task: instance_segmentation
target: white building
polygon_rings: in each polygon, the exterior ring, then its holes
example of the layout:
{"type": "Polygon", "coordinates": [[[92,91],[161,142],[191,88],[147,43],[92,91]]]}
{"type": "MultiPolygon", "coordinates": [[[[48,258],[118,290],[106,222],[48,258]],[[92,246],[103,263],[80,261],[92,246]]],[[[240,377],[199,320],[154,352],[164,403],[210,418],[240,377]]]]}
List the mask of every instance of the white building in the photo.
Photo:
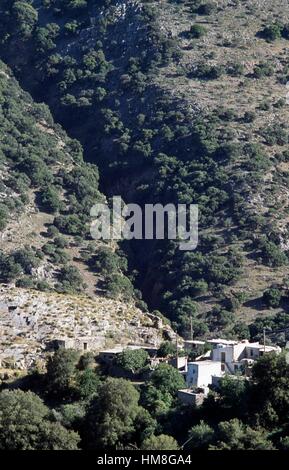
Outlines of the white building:
{"type": "Polygon", "coordinates": [[[187,372],[187,368],[188,360],[187,356],[177,356],[179,357],[174,357],[168,360],[168,364],[171,365],[176,368],[180,371],[187,372]]]}
{"type": "Polygon", "coordinates": [[[187,388],[206,388],[210,385],[217,384],[220,378],[227,374],[234,375],[238,373],[242,373],[252,366],[255,360],[262,356],[265,353],[271,352],[277,354],[281,353],[281,348],[277,346],[265,346],[257,342],[251,343],[247,340],[239,342],[238,341],[219,339],[214,339],[206,341],[213,346],[208,358],[207,353],[194,362],[189,362],[186,377],[187,388]]]}
{"type": "Polygon", "coordinates": [[[265,346],[257,342],[251,343],[247,340],[239,342],[230,340],[218,339],[211,340],[207,342],[212,345],[211,360],[214,361],[220,361],[223,365],[223,371],[232,374],[234,374],[244,367],[244,364],[255,360],[262,356],[265,353],[273,352],[277,354],[281,353],[281,348],[277,346],[265,346]]]}
{"type": "Polygon", "coordinates": [[[222,363],[218,361],[207,360],[205,361],[201,361],[191,362],[188,364],[188,368],[186,376],[187,387],[193,387],[202,388],[212,384],[212,377],[216,375],[217,376],[221,376],[225,373],[222,370],[222,363]]]}

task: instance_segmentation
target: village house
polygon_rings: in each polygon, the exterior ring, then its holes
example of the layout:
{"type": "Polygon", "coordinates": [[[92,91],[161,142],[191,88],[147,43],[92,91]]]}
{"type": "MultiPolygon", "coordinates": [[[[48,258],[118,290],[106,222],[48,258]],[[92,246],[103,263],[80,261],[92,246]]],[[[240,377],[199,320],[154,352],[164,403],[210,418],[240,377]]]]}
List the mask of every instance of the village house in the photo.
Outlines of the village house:
{"type": "Polygon", "coordinates": [[[217,386],[219,381],[225,374],[236,375],[250,376],[250,370],[254,362],[263,355],[269,353],[279,354],[282,349],[278,346],[264,346],[258,342],[252,343],[246,340],[240,342],[232,340],[218,339],[214,339],[206,341],[213,348],[193,362],[188,362],[187,368],[186,379],[187,389],[179,390],[178,396],[183,403],[200,404],[209,391],[209,386],[217,386]]]}
{"type": "Polygon", "coordinates": [[[166,362],[170,365],[171,365],[177,369],[181,372],[185,373],[187,372],[188,358],[187,356],[176,356],[178,357],[173,357],[169,359],[165,359],[164,357],[162,362],[166,362]]]}
{"type": "Polygon", "coordinates": [[[181,402],[188,405],[196,406],[201,406],[203,403],[205,398],[208,393],[209,389],[204,388],[200,388],[195,390],[191,389],[184,389],[178,390],[178,397],[181,402]]]}
{"type": "Polygon", "coordinates": [[[222,363],[218,361],[206,360],[204,361],[200,361],[192,362],[188,363],[188,368],[186,376],[186,382],[188,387],[207,387],[212,384],[212,377],[217,376],[219,377],[223,375],[222,367],[222,363]]]}
{"type": "Polygon", "coordinates": [[[253,360],[254,361],[260,357],[265,353],[273,352],[278,354],[281,352],[281,348],[277,346],[265,346],[259,343],[260,342],[250,343],[247,339],[240,342],[231,340],[217,339],[208,340],[208,344],[212,344],[211,360],[221,362],[222,366],[222,371],[231,374],[241,371],[247,365],[251,365],[253,360]]]}
{"type": "Polygon", "coordinates": [[[135,345],[120,346],[120,345],[110,349],[103,350],[99,352],[98,357],[99,361],[107,365],[111,365],[119,354],[121,354],[124,350],[128,349],[133,350],[143,349],[147,351],[150,357],[153,359],[155,358],[157,354],[158,348],[150,345],[137,345],[133,344],[135,345]]]}

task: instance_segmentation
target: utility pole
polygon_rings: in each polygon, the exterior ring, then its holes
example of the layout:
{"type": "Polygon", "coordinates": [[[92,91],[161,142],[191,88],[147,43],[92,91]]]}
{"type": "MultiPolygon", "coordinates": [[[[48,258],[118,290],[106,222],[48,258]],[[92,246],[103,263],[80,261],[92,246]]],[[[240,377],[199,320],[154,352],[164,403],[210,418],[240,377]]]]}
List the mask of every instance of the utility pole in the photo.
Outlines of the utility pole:
{"type": "Polygon", "coordinates": [[[194,334],[193,330],[192,315],[190,318],[190,339],[193,340],[193,332],[194,334]]]}
{"type": "Polygon", "coordinates": [[[263,329],[263,341],[264,349],[264,353],[265,355],[266,347],[266,331],[264,327],[263,329]]]}
{"type": "Polygon", "coordinates": [[[179,359],[178,352],[178,335],[176,332],[176,367],[178,370],[178,364],[179,366],[178,361],[178,357],[179,359]]]}

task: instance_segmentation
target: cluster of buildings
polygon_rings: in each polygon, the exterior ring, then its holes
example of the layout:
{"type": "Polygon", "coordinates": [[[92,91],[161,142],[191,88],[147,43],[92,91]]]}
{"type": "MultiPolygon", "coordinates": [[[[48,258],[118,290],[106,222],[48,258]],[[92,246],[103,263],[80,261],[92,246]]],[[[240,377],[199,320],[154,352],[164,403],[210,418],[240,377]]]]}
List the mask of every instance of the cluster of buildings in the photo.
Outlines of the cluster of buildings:
{"type": "Polygon", "coordinates": [[[211,339],[206,341],[190,340],[184,341],[184,355],[177,354],[175,357],[161,358],[157,355],[158,347],[131,345],[124,347],[119,346],[108,350],[104,350],[99,353],[99,360],[108,366],[113,365],[117,356],[125,349],[137,349],[144,348],[149,353],[151,369],[155,368],[159,363],[164,362],[171,364],[178,369],[185,379],[186,383],[186,388],[178,391],[178,397],[183,403],[197,406],[201,405],[209,392],[210,388],[217,388],[221,378],[227,375],[234,377],[242,377],[247,380],[251,375],[252,367],[255,361],[265,354],[270,353],[280,354],[281,350],[280,346],[271,346],[245,340],[241,341],[222,339],[211,339]],[[201,349],[207,351],[197,357],[193,362],[188,359],[193,353],[197,353],[201,349]]]}
{"type": "Polygon", "coordinates": [[[210,388],[217,388],[221,378],[227,375],[238,377],[242,376],[245,379],[250,377],[254,362],[265,354],[270,353],[280,354],[281,350],[279,346],[264,345],[257,342],[252,343],[247,340],[239,341],[223,339],[212,339],[206,341],[190,340],[184,341],[184,347],[185,355],[179,355],[169,358],[161,358],[157,357],[158,348],[149,346],[130,345],[125,347],[119,346],[108,350],[104,350],[99,353],[99,360],[108,366],[114,363],[115,358],[125,349],[138,349],[142,348],[146,349],[150,357],[150,363],[152,368],[156,367],[160,362],[166,362],[176,367],[185,379],[187,387],[178,391],[178,398],[184,403],[198,406],[202,404],[205,398],[209,392],[210,388]],[[205,353],[197,357],[194,361],[190,361],[189,357],[192,352],[196,351],[202,347],[208,349],[205,353]]]}
{"type": "MultiPolygon", "coordinates": [[[[250,377],[253,363],[264,354],[271,353],[279,354],[282,349],[278,346],[273,346],[263,345],[258,342],[251,343],[247,340],[239,341],[221,339],[213,339],[205,341],[209,348],[209,350],[192,362],[187,362],[186,368],[182,372],[186,380],[187,388],[178,391],[178,395],[180,400],[185,403],[190,404],[200,405],[203,401],[209,391],[210,387],[217,387],[220,380],[226,374],[233,376],[237,376],[250,377]]],[[[201,344],[205,346],[205,342],[198,341],[189,341],[185,343],[185,350],[192,350],[201,344]]]]}

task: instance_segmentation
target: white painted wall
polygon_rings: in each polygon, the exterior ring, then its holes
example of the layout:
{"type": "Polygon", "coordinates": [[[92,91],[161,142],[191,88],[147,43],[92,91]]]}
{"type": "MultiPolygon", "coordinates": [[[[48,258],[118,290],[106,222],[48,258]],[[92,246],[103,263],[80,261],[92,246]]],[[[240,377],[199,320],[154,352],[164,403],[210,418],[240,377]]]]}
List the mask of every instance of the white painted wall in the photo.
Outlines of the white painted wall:
{"type": "Polygon", "coordinates": [[[222,366],[221,362],[211,361],[203,361],[205,362],[199,361],[201,362],[194,362],[188,363],[188,369],[186,379],[188,387],[196,386],[197,387],[206,387],[212,383],[212,375],[222,375],[221,365],[222,366]]]}
{"type": "Polygon", "coordinates": [[[220,344],[215,347],[212,352],[212,360],[215,361],[222,361],[222,353],[226,354],[225,355],[225,361],[223,361],[229,363],[233,362],[234,358],[234,351],[233,346],[229,345],[229,346],[222,345],[220,344]]]}
{"type": "Polygon", "coordinates": [[[254,359],[254,360],[260,357],[260,349],[257,347],[250,347],[250,345],[249,344],[246,348],[246,357],[250,359],[254,359]]]}

